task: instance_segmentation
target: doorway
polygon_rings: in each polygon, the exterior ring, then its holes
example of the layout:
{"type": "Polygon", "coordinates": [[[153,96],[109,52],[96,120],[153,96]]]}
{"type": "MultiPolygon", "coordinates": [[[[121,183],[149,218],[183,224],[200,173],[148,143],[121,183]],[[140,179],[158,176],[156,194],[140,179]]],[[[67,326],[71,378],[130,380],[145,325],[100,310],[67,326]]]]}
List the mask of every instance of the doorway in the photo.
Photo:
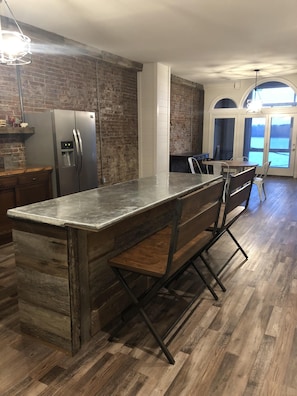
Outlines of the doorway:
{"type": "Polygon", "coordinates": [[[213,148],[214,150],[213,154],[213,158],[217,160],[227,160],[232,158],[233,154],[234,136],[235,118],[215,118],[214,125],[214,141],[213,148]]]}
{"type": "Polygon", "coordinates": [[[280,115],[273,115],[247,117],[245,118],[244,131],[244,144],[243,155],[249,158],[250,161],[258,163],[260,169],[266,161],[271,161],[270,170],[270,174],[286,176],[293,176],[295,160],[295,140],[296,140],[294,132],[294,117],[282,114],[280,115]]]}

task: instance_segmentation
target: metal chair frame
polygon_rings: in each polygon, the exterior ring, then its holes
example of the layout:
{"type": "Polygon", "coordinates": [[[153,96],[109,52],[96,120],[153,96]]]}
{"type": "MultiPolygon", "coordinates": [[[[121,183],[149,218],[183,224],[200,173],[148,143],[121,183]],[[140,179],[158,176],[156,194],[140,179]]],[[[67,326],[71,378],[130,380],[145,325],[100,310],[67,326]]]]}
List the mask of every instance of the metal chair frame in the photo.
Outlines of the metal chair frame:
{"type": "Polygon", "coordinates": [[[268,161],[264,163],[263,168],[263,173],[255,175],[254,179],[253,180],[253,184],[257,186],[259,198],[262,203],[262,192],[264,193],[265,201],[266,199],[266,193],[265,188],[264,181],[268,173],[271,163],[271,161],[268,161]]]}
{"type": "Polygon", "coordinates": [[[200,165],[198,160],[194,157],[188,157],[188,161],[190,169],[192,174],[200,173],[201,174],[203,173],[200,165]],[[196,173],[196,168],[199,171],[197,172],[196,173]]]}

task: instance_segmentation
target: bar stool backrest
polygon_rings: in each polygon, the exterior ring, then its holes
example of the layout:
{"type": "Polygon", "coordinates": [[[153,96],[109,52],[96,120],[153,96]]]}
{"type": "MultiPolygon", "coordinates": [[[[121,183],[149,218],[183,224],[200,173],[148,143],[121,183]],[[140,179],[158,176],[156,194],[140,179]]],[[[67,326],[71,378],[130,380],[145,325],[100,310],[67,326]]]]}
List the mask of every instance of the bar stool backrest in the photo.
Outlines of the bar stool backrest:
{"type": "MultiPolygon", "coordinates": [[[[174,254],[178,251],[182,251],[184,248],[185,254],[182,255],[184,263],[194,255],[199,249],[199,245],[196,240],[196,246],[189,247],[191,242],[212,225],[214,225],[214,234],[216,231],[222,198],[224,183],[223,179],[221,181],[214,183],[177,199],[177,211],[173,228],[169,253],[168,258],[167,272],[172,273],[176,268],[177,263],[174,254]],[[175,268],[171,268],[171,264],[174,260],[175,264],[175,268]]],[[[211,240],[211,235],[207,237],[211,240]]]]}
{"type": "Polygon", "coordinates": [[[240,215],[247,209],[249,202],[252,186],[253,181],[255,174],[255,167],[249,168],[239,173],[234,174],[230,174],[228,190],[226,196],[226,197],[222,222],[219,226],[221,228],[228,227],[235,222],[240,215]]]}

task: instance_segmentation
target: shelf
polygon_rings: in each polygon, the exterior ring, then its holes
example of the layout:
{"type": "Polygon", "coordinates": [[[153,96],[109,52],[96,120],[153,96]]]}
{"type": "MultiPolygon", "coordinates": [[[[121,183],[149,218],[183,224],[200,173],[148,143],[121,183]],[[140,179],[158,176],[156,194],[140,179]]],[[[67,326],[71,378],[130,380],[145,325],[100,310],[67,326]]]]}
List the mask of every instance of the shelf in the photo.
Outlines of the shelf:
{"type": "Polygon", "coordinates": [[[24,128],[20,127],[9,127],[5,126],[7,127],[0,127],[0,135],[30,135],[34,134],[34,127],[28,127],[24,128]]]}

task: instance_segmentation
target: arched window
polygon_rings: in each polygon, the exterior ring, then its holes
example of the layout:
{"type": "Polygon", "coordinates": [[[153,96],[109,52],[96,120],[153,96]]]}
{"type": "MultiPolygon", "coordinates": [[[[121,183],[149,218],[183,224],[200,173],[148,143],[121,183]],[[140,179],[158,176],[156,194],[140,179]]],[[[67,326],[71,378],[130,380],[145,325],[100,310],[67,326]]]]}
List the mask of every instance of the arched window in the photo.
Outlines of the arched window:
{"type": "Polygon", "coordinates": [[[214,107],[215,109],[230,108],[237,108],[236,104],[232,99],[228,98],[223,98],[216,103],[214,107]]]}
{"type": "Polygon", "coordinates": [[[251,91],[245,101],[244,107],[247,107],[248,100],[256,103],[260,100],[260,109],[255,108],[253,111],[248,111],[245,117],[244,140],[243,154],[253,161],[257,162],[262,167],[266,162],[271,161],[271,171],[279,175],[290,176],[293,174],[295,146],[296,137],[294,133],[296,120],[295,112],[287,110],[289,108],[296,107],[297,103],[296,92],[286,84],[281,82],[272,81],[260,84],[251,91]],[[272,109],[268,112],[262,111],[266,109],[272,109]]]}
{"type": "MultiPolygon", "coordinates": [[[[296,94],[292,88],[285,84],[281,82],[271,81],[273,82],[267,82],[260,84],[256,87],[257,95],[257,99],[261,100],[262,107],[270,108],[275,107],[288,107],[297,106],[297,101],[296,94]]],[[[247,102],[255,98],[255,87],[249,94],[244,103],[244,107],[247,108],[247,102]]]]}

